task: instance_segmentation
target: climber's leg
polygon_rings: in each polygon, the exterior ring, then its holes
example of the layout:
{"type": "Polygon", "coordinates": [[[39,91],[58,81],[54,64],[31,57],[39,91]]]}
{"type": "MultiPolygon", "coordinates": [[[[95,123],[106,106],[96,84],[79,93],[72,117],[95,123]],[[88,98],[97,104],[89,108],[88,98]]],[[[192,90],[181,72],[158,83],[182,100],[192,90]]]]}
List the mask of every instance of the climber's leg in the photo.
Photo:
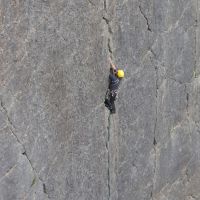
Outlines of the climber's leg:
{"type": "Polygon", "coordinates": [[[111,104],[109,100],[110,99],[105,99],[104,103],[106,107],[110,110],[111,108],[111,104]]]}
{"type": "Polygon", "coordinates": [[[104,103],[106,107],[110,110],[111,108],[110,97],[111,99],[110,95],[111,96],[110,90],[108,89],[105,96],[105,100],[104,103]]]}
{"type": "Polygon", "coordinates": [[[111,110],[110,108],[111,114],[117,113],[116,112],[115,103],[114,103],[116,99],[116,93],[113,92],[110,97],[111,110]]]}

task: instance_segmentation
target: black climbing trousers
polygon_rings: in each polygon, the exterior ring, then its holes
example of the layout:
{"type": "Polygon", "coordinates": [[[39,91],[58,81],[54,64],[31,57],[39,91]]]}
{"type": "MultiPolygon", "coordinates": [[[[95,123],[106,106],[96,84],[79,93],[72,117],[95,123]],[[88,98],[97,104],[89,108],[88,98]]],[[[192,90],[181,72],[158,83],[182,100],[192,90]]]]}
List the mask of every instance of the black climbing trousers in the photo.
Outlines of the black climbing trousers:
{"type": "Polygon", "coordinates": [[[111,113],[116,113],[115,102],[117,94],[115,91],[110,91],[109,88],[106,94],[106,97],[104,102],[105,106],[109,109],[111,113]]]}

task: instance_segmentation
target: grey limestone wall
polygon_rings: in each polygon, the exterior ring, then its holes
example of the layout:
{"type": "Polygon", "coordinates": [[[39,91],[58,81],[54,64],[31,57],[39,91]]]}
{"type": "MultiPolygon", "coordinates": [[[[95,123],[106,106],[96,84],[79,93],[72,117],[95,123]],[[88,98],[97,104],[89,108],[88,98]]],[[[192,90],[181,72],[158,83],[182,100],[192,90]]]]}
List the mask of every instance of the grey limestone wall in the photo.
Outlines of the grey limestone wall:
{"type": "Polygon", "coordinates": [[[200,2],[195,0],[58,0],[0,0],[0,200],[134,200],[200,200],[200,169],[200,77],[200,2]],[[111,116],[103,103],[108,83],[109,64],[107,60],[110,56],[119,68],[125,69],[125,78],[122,82],[117,103],[117,114],[111,116]]]}

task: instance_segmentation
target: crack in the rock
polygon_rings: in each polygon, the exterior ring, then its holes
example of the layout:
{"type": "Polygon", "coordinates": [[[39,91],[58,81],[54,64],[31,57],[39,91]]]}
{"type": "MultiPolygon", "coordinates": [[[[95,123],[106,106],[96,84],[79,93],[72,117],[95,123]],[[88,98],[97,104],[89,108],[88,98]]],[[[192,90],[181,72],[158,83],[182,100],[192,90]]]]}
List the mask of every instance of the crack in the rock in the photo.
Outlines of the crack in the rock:
{"type": "Polygon", "coordinates": [[[111,41],[109,37],[108,39],[108,50],[111,55],[112,55],[113,51],[112,52],[111,41]]]}
{"type": "Polygon", "coordinates": [[[186,99],[186,109],[187,115],[189,118],[189,93],[187,91],[187,85],[185,83],[185,87],[186,99]]]}
{"type": "Polygon", "coordinates": [[[107,135],[106,145],[108,158],[107,159],[108,168],[107,169],[107,173],[108,181],[107,179],[108,194],[108,200],[110,200],[111,193],[110,184],[110,180],[111,182],[110,177],[110,145],[109,147],[110,139],[110,129],[111,123],[110,119],[111,121],[110,117],[111,119],[111,115],[109,112],[108,120],[107,135]]]}
{"type": "Polygon", "coordinates": [[[157,56],[155,52],[153,50],[151,46],[149,49],[149,50],[152,54],[157,61],[157,56]]]}
{"type": "MultiPolygon", "coordinates": [[[[154,156],[154,160],[153,173],[152,190],[150,196],[151,196],[151,200],[154,200],[154,193],[156,181],[156,177],[157,161],[157,146],[156,133],[158,117],[158,98],[159,82],[159,75],[158,71],[159,69],[157,65],[154,66],[155,74],[155,120],[153,132],[153,146],[154,156]]],[[[149,52],[153,55],[153,58],[157,60],[157,56],[156,54],[151,47],[150,47],[148,51],[149,52]]],[[[152,57],[150,57],[150,58],[152,62],[152,57]]]]}
{"type": "Polygon", "coordinates": [[[197,67],[198,61],[197,63],[198,53],[198,47],[199,49],[198,44],[198,38],[197,40],[198,36],[198,26],[199,16],[198,12],[199,6],[198,1],[200,0],[197,0],[196,3],[196,19],[195,23],[196,21],[196,25],[195,40],[195,48],[194,52],[195,50],[194,54],[195,56],[195,60],[194,71],[193,69],[194,73],[194,78],[197,78],[197,74],[196,69],[197,71],[197,67]]]}
{"type": "Polygon", "coordinates": [[[46,184],[44,182],[43,184],[43,191],[46,195],[47,193],[46,184]]]}
{"type": "Polygon", "coordinates": [[[188,169],[186,169],[185,174],[187,182],[190,182],[190,179],[188,169]]]}
{"type": "Polygon", "coordinates": [[[159,88],[158,83],[158,68],[159,67],[155,66],[156,84],[155,82],[156,89],[155,87],[155,95],[156,103],[155,114],[156,118],[155,116],[154,133],[153,131],[154,137],[153,142],[154,156],[155,154],[154,159],[154,170],[153,174],[154,172],[153,177],[153,191],[152,189],[151,194],[152,200],[154,199],[154,192],[155,188],[156,176],[157,160],[157,146],[156,133],[157,125],[158,115],[157,117],[158,111],[158,92],[159,88]]]}
{"type": "MultiPolygon", "coordinates": [[[[107,182],[108,196],[108,200],[112,199],[111,198],[111,161],[110,143],[111,125],[111,114],[110,112],[107,121],[108,122],[107,131],[106,145],[107,153],[107,182]]],[[[104,5],[104,10],[105,12],[103,17],[101,18],[104,20],[107,27],[106,29],[107,35],[106,33],[107,47],[107,51],[109,55],[110,59],[113,59],[112,39],[113,30],[112,29],[110,22],[111,21],[108,16],[109,16],[107,2],[107,0],[105,0],[103,1],[104,5]]]]}
{"type": "Polygon", "coordinates": [[[108,34],[107,39],[107,46],[110,58],[114,57],[113,56],[112,53],[113,55],[112,42],[112,36],[113,32],[110,24],[110,20],[108,19],[104,16],[103,15],[103,20],[106,22],[108,34]]]}
{"type": "MultiPolygon", "coordinates": [[[[114,127],[112,127],[111,121],[111,114],[110,111],[107,120],[107,136],[106,141],[107,159],[107,184],[108,198],[106,199],[110,200],[112,198],[111,196],[113,192],[112,183],[112,176],[113,176],[112,172],[113,168],[112,163],[112,149],[111,129],[112,128],[114,129],[114,127]]],[[[113,56],[114,51],[113,46],[113,30],[111,22],[111,18],[108,7],[108,0],[104,0],[103,3],[104,14],[103,14],[102,18],[105,23],[105,29],[106,35],[105,33],[106,47],[106,52],[111,60],[114,60],[114,54],[113,56]]]]}
{"type": "Polygon", "coordinates": [[[149,21],[147,17],[143,11],[141,7],[141,4],[139,7],[140,12],[145,19],[147,24],[147,30],[151,32],[152,32],[152,29],[151,29],[149,21]]]}
{"type": "Polygon", "coordinates": [[[110,23],[111,21],[109,18],[109,14],[107,10],[107,4],[106,0],[104,0],[104,10],[105,12],[102,18],[105,22],[107,27],[107,46],[109,54],[109,56],[112,60],[113,55],[111,54],[113,54],[112,43],[112,37],[113,31],[110,23]]]}
{"type": "MultiPolygon", "coordinates": [[[[46,195],[49,200],[49,197],[46,189],[46,185],[38,174],[35,168],[34,168],[32,163],[26,152],[27,151],[25,151],[21,154],[25,156],[29,163],[35,175],[39,180],[42,184],[43,189],[43,193],[46,194],[46,195]]],[[[24,147],[23,144],[22,146],[24,147]]],[[[35,177],[34,178],[35,180],[35,177]]]]}
{"type": "Polygon", "coordinates": [[[13,135],[16,139],[19,144],[24,148],[22,149],[25,149],[23,144],[21,142],[18,137],[13,130],[15,129],[15,128],[8,114],[8,112],[1,99],[1,105],[0,103],[2,110],[3,108],[4,113],[6,116],[8,124],[9,129],[13,135]]]}
{"type": "Polygon", "coordinates": [[[105,12],[107,9],[107,5],[106,0],[103,1],[104,8],[105,12]]]}
{"type": "Polygon", "coordinates": [[[8,125],[8,127],[11,132],[16,139],[18,143],[22,146],[23,150],[22,156],[23,155],[24,155],[28,161],[30,165],[30,166],[34,173],[41,183],[43,183],[43,181],[38,174],[35,168],[34,168],[32,163],[29,157],[26,152],[26,149],[23,143],[22,143],[17,135],[14,130],[16,129],[12,122],[12,121],[9,116],[8,113],[8,112],[2,100],[0,100],[0,105],[3,110],[5,115],[7,119],[8,125]]]}
{"type": "Polygon", "coordinates": [[[103,19],[106,23],[108,27],[108,32],[109,34],[113,34],[113,32],[112,28],[110,24],[110,21],[107,17],[103,16],[103,19]]]}

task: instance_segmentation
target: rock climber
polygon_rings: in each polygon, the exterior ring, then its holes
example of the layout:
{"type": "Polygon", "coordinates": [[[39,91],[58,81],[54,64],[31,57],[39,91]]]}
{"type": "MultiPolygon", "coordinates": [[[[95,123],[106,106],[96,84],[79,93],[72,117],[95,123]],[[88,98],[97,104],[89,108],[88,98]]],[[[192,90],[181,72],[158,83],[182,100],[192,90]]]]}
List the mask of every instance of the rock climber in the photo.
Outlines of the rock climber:
{"type": "Polygon", "coordinates": [[[108,91],[107,89],[105,100],[104,103],[106,107],[110,110],[111,114],[117,113],[116,112],[115,103],[114,103],[116,99],[117,93],[117,91],[119,87],[121,81],[124,76],[124,71],[120,69],[117,69],[115,65],[113,63],[111,59],[109,59],[110,65],[109,83],[108,91]]]}

